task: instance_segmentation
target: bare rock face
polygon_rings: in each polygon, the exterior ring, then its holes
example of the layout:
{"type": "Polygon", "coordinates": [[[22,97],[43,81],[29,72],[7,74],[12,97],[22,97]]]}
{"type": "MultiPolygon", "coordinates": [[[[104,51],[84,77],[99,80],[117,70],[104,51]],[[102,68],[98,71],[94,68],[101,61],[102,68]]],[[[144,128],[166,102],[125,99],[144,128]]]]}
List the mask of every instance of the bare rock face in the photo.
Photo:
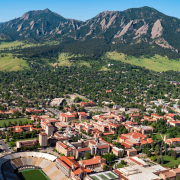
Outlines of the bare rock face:
{"type": "Polygon", "coordinates": [[[30,22],[31,29],[30,27],[31,31],[32,30],[35,24],[35,21],[34,20],[30,22]]]}
{"type": "Polygon", "coordinates": [[[150,25],[146,24],[144,25],[137,30],[135,34],[137,36],[132,39],[137,39],[139,37],[143,34],[147,34],[147,33],[149,26],[150,25]]]}
{"type": "Polygon", "coordinates": [[[93,29],[92,29],[85,35],[87,36],[91,35],[93,31],[93,29]]]}
{"type": "Polygon", "coordinates": [[[159,37],[163,34],[163,28],[159,19],[154,23],[153,29],[152,27],[151,36],[152,34],[151,38],[153,39],[159,37]]]}
{"type": "Polygon", "coordinates": [[[100,24],[102,28],[103,31],[106,27],[105,23],[106,25],[106,22],[105,17],[100,23],[100,24]]]}
{"type": "Polygon", "coordinates": [[[178,49],[176,49],[170,45],[167,41],[162,38],[158,38],[160,39],[155,40],[155,43],[160,46],[167,49],[170,49],[175,52],[178,52],[178,49]]]}
{"type": "Polygon", "coordinates": [[[17,31],[20,31],[22,28],[22,24],[20,24],[16,27],[18,28],[17,31]]]}
{"type": "Polygon", "coordinates": [[[19,19],[23,20],[21,19],[28,20],[29,18],[29,13],[27,13],[23,14],[23,16],[19,19]]]}
{"type": "Polygon", "coordinates": [[[111,24],[115,22],[115,18],[117,17],[117,14],[115,14],[111,17],[110,18],[108,23],[106,26],[106,20],[104,17],[103,19],[100,23],[100,24],[102,28],[102,30],[104,30],[108,29],[111,25],[111,24]]]}
{"type": "Polygon", "coordinates": [[[108,28],[112,25],[111,24],[115,22],[115,19],[117,15],[116,13],[114,16],[112,16],[107,25],[106,28],[108,28]]]}
{"type": "Polygon", "coordinates": [[[132,20],[121,30],[123,31],[118,31],[116,35],[113,37],[116,38],[123,36],[127,31],[128,31],[130,27],[133,22],[133,20],[132,20]]]}
{"type": "Polygon", "coordinates": [[[36,32],[38,36],[39,34],[39,30],[37,28],[36,32]]]}

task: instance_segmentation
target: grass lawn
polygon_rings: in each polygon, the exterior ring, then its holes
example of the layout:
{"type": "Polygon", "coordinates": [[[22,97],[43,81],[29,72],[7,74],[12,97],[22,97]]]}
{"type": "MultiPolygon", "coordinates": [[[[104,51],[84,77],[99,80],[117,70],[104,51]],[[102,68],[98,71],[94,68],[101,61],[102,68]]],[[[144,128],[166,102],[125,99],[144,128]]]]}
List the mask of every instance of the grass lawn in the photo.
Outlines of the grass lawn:
{"type": "Polygon", "coordinates": [[[99,179],[95,176],[91,176],[91,178],[93,178],[95,180],[101,180],[99,179]]]}
{"type": "Polygon", "coordinates": [[[112,178],[116,178],[116,176],[115,176],[111,173],[109,173],[105,174],[112,178]]]}
{"type": "Polygon", "coordinates": [[[164,135],[167,135],[167,139],[169,139],[169,137],[170,133],[169,133],[162,134],[162,136],[161,138],[161,136],[158,132],[156,135],[156,138],[162,140],[162,137],[163,137],[164,139],[164,135]]]}
{"type": "Polygon", "coordinates": [[[36,44],[28,42],[22,41],[14,41],[10,42],[1,42],[0,45],[0,50],[8,49],[11,50],[17,48],[19,46],[21,48],[25,48],[35,46],[39,46],[42,44],[36,44]]]}
{"type": "Polygon", "coordinates": [[[91,66],[88,62],[80,60],[77,60],[74,62],[69,61],[69,59],[75,60],[72,58],[77,57],[81,57],[81,55],[72,55],[68,53],[60,53],[58,59],[58,63],[59,61],[58,65],[60,66],[64,66],[79,65],[83,65],[88,67],[92,67],[91,66]]]}
{"type": "Polygon", "coordinates": [[[164,166],[165,167],[169,167],[173,166],[174,168],[175,165],[179,165],[180,163],[180,158],[178,158],[175,160],[173,160],[175,159],[170,156],[166,156],[168,155],[164,156],[163,155],[164,161],[163,167],[164,166]]]}
{"type": "Polygon", "coordinates": [[[4,122],[5,122],[7,126],[10,120],[11,123],[14,123],[15,120],[18,124],[20,120],[21,122],[22,120],[22,124],[23,123],[26,121],[30,122],[30,119],[22,118],[18,118],[16,119],[12,119],[0,120],[0,124],[1,128],[4,122]]]}
{"type": "Polygon", "coordinates": [[[71,66],[72,64],[73,63],[68,60],[68,59],[72,57],[69,53],[60,53],[58,59],[59,64],[57,65],[62,66],[71,66]]]}
{"type": "Polygon", "coordinates": [[[105,66],[101,66],[103,67],[99,70],[102,71],[109,71],[111,69],[109,69],[105,66]]]}
{"type": "Polygon", "coordinates": [[[155,55],[154,57],[144,58],[146,57],[139,57],[139,58],[128,56],[122,53],[118,53],[114,51],[115,52],[110,52],[106,53],[106,56],[111,59],[116,60],[118,60],[127,63],[139,66],[146,67],[148,69],[156,71],[166,71],[170,70],[179,71],[180,69],[180,61],[172,59],[171,60],[166,57],[163,57],[159,55],[155,55]]]}
{"type": "Polygon", "coordinates": [[[18,176],[20,180],[49,180],[49,179],[41,170],[35,169],[37,170],[24,170],[17,173],[17,177],[18,176]]]}
{"type": "Polygon", "coordinates": [[[0,71],[14,71],[23,70],[24,68],[29,69],[29,67],[27,63],[25,63],[27,62],[19,58],[11,56],[13,55],[11,54],[6,54],[5,56],[4,54],[3,58],[1,54],[0,59],[0,71]]]}
{"type": "Polygon", "coordinates": [[[108,178],[102,174],[100,175],[99,175],[103,180],[107,180],[108,178]]]}
{"type": "Polygon", "coordinates": [[[156,135],[156,138],[162,140],[162,138],[160,134],[158,132],[156,135]]]}

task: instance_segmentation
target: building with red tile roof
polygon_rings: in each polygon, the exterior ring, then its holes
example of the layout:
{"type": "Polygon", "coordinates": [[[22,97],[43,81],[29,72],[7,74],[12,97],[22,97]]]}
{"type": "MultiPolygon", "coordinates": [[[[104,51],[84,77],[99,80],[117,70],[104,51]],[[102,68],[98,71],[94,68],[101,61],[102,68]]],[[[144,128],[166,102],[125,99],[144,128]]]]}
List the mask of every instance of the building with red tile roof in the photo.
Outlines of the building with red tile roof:
{"type": "Polygon", "coordinates": [[[74,110],[74,112],[62,113],[60,115],[60,120],[66,122],[72,121],[76,119],[77,118],[77,114],[74,110]]]}
{"type": "Polygon", "coordinates": [[[180,121],[178,120],[179,121],[174,121],[170,120],[168,123],[170,124],[168,125],[171,125],[175,127],[178,126],[180,126],[180,121]]]}
{"type": "Polygon", "coordinates": [[[157,119],[163,119],[165,117],[161,116],[160,116],[156,114],[151,114],[152,118],[157,119]]]}
{"type": "Polygon", "coordinates": [[[121,144],[125,146],[125,148],[129,148],[139,146],[144,146],[147,142],[147,144],[151,144],[153,141],[152,139],[147,137],[147,136],[140,133],[134,132],[132,132],[127,134],[123,134],[119,137],[119,141],[124,144],[121,144]]]}
{"type": "Polygon", "coordinates": [[[79,118],[81,120],[86,120],[87,118],[87,114],[84,112],[78,112],[79,118]]]}
{"type": "Polygon", "coordinates": [[[175,168],[177,169],[173,169],[163,172],[162,171],[159,175],[159,177],[165,180],[165,179],[170,180],[175,180],[177,176],[180,176],[180,168],[175,168]]]}
{"type": "Polygon", "coordinates": [[[95,106],[95,103],[91,101],[89,102],[81,102],[80,105],[82,107],[95,106]]]}
{"type": "Polygon", "coordinates": [[[171,145],[171,144],[175,146],[178,145],[180,145],[180,138],[171,138],[166,140],[165,138],[165,142],[169,145],[171,145]]]}
{"type": "Polygon", "coordinates": [[[58,168],[59,169],[69,178],[72,177],[70,178],[77,176],[81,176],[82,180],[83,179],[85,178],[87,174],[91,173],[91,170],[89,169],[87,169],[82,166],[72,158],[70,157],[63,156],[61,157],[56,159],[56,165],[58,168]]]}
{"type": "Polygon", "coordinates": [[[106,90],[106,93],[111,93],[113,91],[109,90],[106,90]]]}
{"type": "Polygon", "coordinates": [[[36,146],[38,144],[38,140],[36,139],[34,140],[30,140],[18,141],[16,142],[16,146],[17,148],[26,147],[36,146]]]}
{"type": "MultiPolygon", "coordinates": [[[[101,156],[95,156],[91,159],[86,160],[82,160],[82,166],[85,168],[89,168],[93,169],[97,167],[101,167],[102,162],[103,163],[106,163],[106,160],[101,158],[101,156]]],[[[79,163],[81,163],[80,161],[79,163]]]]}
{"type": "Polygon", "coordinates": [[[57,141],[56,144],[56,150],[60,153],[65,155],[66,156],[74,156],[76,151],[75,152],[76,148],[74,146],[69,143],[66,144],[60,141],[57,141]]]}
{"type": "Polygon", "coordinates": [[[34,125],[25,125],[21,126],[17,125],[19,126],[8,127],[8,129],[12,129],[12,132],[15,133],[23,132],[27,131],[31,131],[36,130],[40,131],[43,129],[41,128],[36,128],[36,126],[34,125]]]}
{"type": "Polygon", "coordinates": [[[175,114],[170,113],[166,114],[163,116],[170,120],[175,120],[175,116],[176,118],[175,114]]]}
{"type": "Polygon", "coordinates": [[[43,110],[39,110],[35,109],[26,108],[26,112],[28,112],[30,114],[39,114],[43,112],[43,110]]]}

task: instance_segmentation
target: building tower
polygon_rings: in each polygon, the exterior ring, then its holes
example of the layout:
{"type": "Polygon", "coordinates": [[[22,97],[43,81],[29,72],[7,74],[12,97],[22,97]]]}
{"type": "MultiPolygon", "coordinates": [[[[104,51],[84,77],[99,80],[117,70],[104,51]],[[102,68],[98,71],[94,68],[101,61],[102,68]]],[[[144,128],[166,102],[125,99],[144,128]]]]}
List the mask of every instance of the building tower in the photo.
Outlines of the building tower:
{"type": "Polygon", "coordinates": [[[48,142],[47,135],[46,133],[39,133],[39,140],[40,146],[45,147],[46,147],[48,143],[46,142],[48,142]]]}

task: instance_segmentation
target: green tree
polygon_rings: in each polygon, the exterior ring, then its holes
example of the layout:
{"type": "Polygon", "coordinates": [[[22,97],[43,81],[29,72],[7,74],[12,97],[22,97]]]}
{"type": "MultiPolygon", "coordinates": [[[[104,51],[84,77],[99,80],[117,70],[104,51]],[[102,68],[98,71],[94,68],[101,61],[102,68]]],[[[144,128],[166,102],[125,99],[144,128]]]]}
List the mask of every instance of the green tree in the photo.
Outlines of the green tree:
{"type": "Polygon", "coordinates": [[[164,164],[164,159],[162,155],[161,156],[161,164],[164,164]]]}
{"type": "Polygon", "coordinates": [[[91,152],[90,154],[89,152],[85,154],[85,159],[90,159],[91,157],[91,152]]]}
{"type": "Polygon", "coordinates": [[[155,146],[155,154],[158,155],[160,154],[160,148],[158,144],[155,146]]]}
{"type": "Polygon", "coordinates": [[[23,138],[25,139],[27,135],[26,132],[23,132],[23,138]]]}
{"type": "Polygon", "coordinates": [[[103,165],[103,171],[107,171],[108,170],[108,166],[107,165],[103,165]]]}
{"type": "Polygon", "coordinates": [[[6,136],[6,142],[9,142],[9,136],[6,136]]]}
{"type": "Polygon", "coordinates": [[[16,144],[12,141],[8,143],[10,144],[9,145],[10,147],[14,147],[15,145],[16,144]]]}
{"type": "Polygon", "coordinates": [[[11,121],[8,122],[8,127],[12,126],[11,125],[11,121]]]}
{"type": "Polygon", "coordinates": [[[160,164],[161,164],[161,157],[158,157],[157,159],[157,163],[160,164]]]}
{"type": "Polygon", "coordinates": [[[19,126],[22,126],[22,121],[19,121],[19,126]]]}
{"type": "Polygon", "coordinates": [[[6,123],[4,122],[2,126],[4,129],[6,127],[6,123]]]}
{"type": "Polygon", "coordinates": [[[180,175],[176,176],[176,180],[180,180],[180,176],[178,176],[180,175]]]}

